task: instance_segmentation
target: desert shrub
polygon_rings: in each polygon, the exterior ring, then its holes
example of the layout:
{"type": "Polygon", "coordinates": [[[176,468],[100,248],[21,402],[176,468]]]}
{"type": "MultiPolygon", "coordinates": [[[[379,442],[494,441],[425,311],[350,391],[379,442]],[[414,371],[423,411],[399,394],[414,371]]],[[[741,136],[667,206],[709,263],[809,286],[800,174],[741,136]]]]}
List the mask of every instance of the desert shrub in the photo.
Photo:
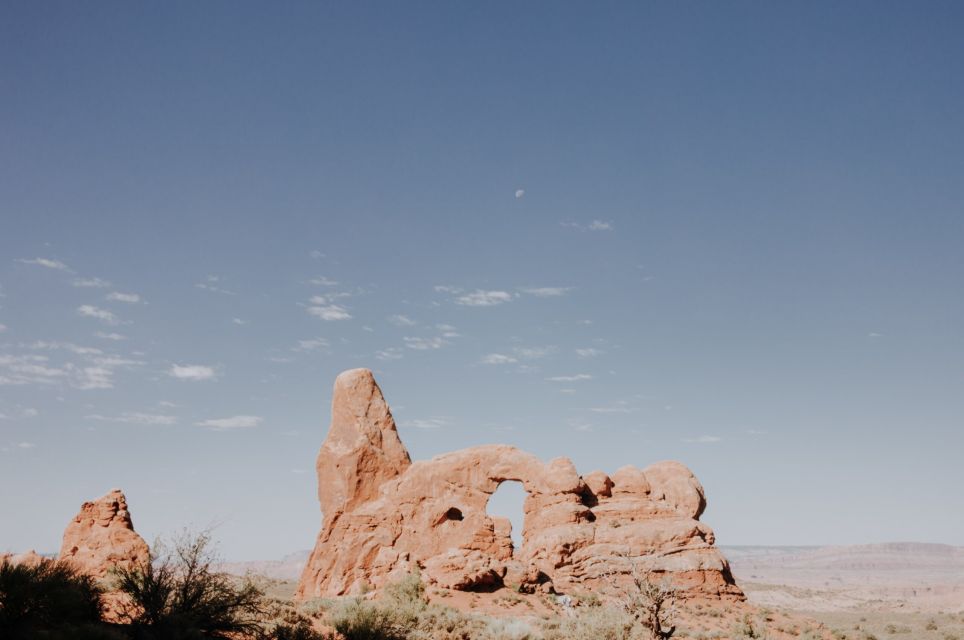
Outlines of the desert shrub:
{"type": "Polygon", "coordinates": [[[574,617],[552,619],[545,622],[543,626],[543,640],[632,640],[645,637],[641,628],[627,612],[613,607],[597,606],[578,611],[574,617]]]}
{"type": "Polygon", "coordinates": [[[331,623],[340,634],[347,640],[405,640],[409,631],[392,609],[379,603],[357,599],[353,599],[336,608],[332,614],[331,623]]]}
{"type": "Polygon", "coordinates": [[[731,635],[735,638],[741,639],[746,638],[767,638],[766,626],[761,622],[755,622],[749,614],[745,614],[740,622],[736,623],[731,630],[731,635]]]}
{"type": "Polygon", "coordinates": [[[210,536],[206,531],[194,536],[185,532],[175,539],[172,548],[158,542],[151,553],[151,562],[141,567],[116,570],[115,575],[116,588],[129,599],[123,615],[130,624],[130,635],[137,639],[189,640],[195,638],[230,638],[238,636],[256,636],[263,632],[260,622],[264,612],[263,592],[247,578],[237,586],[234,579],[213,569],[217,559],[210,546],[210,536]]]}
{"type": "Polygon", "coordinates": [[[93,578],[79,572],[67,562],[44,560],[34,566],[4,562],[0,563],[0,637],[13,640],[20,638],[106,638],[117,637],[110,629],[101,624],[102,605],[101,591],[93,578]]]}

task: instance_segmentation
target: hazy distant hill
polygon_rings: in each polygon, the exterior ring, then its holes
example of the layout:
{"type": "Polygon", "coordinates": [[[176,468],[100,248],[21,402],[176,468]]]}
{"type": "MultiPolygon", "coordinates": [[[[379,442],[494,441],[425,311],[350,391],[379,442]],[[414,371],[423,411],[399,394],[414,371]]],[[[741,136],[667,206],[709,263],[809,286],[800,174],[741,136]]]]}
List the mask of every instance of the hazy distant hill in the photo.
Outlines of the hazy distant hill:
{"type": "Polygon", "coordinates": [[[933,582],[964,583],[964,547],[924,543],[886,543],[880,544],[819,547],[788,547],[742,546],[720,547],[730,562],[736,578],[746,578],[779,584],[825,582],[829,580],[886,583],[898,581],[902,584],[933,582]]]}
{"type": "Polygon", "coordinates": [[[248,572],[279,580],[298,580],[310,554],[310,550],[303,550],[286,555],[280,560],[271,560],[223,563],[220,568],[227,573],[242,575],[248,572]]]}

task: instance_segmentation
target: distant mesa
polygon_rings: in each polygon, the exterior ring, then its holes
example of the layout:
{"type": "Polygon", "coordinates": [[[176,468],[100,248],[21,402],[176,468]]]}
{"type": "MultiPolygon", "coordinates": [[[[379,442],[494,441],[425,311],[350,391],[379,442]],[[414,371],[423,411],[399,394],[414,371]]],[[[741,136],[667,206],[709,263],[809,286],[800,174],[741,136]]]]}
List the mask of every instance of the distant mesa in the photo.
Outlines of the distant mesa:
{"type": "Polygon", "coordinates": [[[60,559],[69,561],[80,570],[95,577],[105,577],[112,568],[131,568],[143,565],[150,561],[149,547],[140,535],[135,532],[125,496],[119,489],[114,489],[100,498],[83,504],[79,512],[66,527],[60,552],[60,559]]]}
{"type": "Polygon", "coordinates": [[[698,520],[706,505],[703,488],[688,468],[677,462],[660,462],[643,469],[625,465],[610,476],[598,470],[581,477],[568,457],[545,462],[512,446],[492,445],[469,448],[413,463],[398,434],[392,414],[370,370],[356,369],[341,373],[335,380],[331,424],[317,459],[318,495],[324,517],[321,531],[300,580],[297,595],[302,598],[338,596],[384,585],[416,569],[429,584],[456,590],[490,590],[512,583],[525,592],[564,592],[601,586],[635,571],[646,571],[673,582],[682,594],[736,600],[745,599],[716,543],[712,529],[698,520]],[[521,549],[513,548],[510,520],[486,514],[488,499],[504,481],[519,481],[526,491],[521,549]]]}

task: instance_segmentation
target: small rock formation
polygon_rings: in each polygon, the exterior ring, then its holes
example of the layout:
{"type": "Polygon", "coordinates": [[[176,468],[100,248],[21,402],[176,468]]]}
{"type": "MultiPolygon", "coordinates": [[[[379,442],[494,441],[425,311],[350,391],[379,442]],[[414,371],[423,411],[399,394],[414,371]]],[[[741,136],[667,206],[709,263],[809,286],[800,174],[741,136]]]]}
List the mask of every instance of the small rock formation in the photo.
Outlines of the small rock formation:
{"type": "Polygon", "coordinates": [[[25,565],[30,567],[34,567],[42,563],[44,558],[35,551],[31,549],[23,553],[16,554],[8,553],[4,553],[0,554],[0,564],[9,563],[12,565],[25,565]]]}
{"type": "Polygon", "coordinates": [[[117,567],[130,568],[150,562],[149,546],[135,531],[124,494],[118,489],[113,489],[106,495],[92,502],[85,502],[77,515],[68,525],[63,536],[60,559],[69,561],[82,571],[96,577],[105,577],[111,568],[117,567]]]}
{"type": "Polygon", "coordinates": [[[663,461],[641,470],[627,465],[610,476],[599,470],[581,477],[568,457],[545,462],[514,447],[501,445],[479,446],[412,463],[400,439],[392,415],[369,369],[356,369],[341,373],[335,381],[331,427],[317,459],[319,500],[323,510],[323,526],[298,586],[298,598],[327,597],[359,592],[367,586],[379,587],[417,569],[430,584],[449,589],[484,590],[516,583],[522,591],[563,592],[604,586],[635,571],[647,571],[673,582],[682,593],[743,600],[725,559],[715,547],[713,530],[697,520],[706,506],[702,485],[683,464],[663,461]],[[503,481],[520,481],[526,490],[522,548],[513,549],[510,521],[486,514],[487,501],[503,481]]]}

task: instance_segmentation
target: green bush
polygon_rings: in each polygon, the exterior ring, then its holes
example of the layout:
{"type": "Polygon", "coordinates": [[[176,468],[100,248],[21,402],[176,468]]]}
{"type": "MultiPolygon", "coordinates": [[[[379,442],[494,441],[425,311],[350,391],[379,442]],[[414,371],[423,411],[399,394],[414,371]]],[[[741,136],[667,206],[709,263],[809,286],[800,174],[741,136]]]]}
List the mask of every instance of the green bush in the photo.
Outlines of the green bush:
{"type": "Polygon", "coordinates": [[[233,638],[239,636],[257,636],[264,632],[260,623],[264,613],[263,592],[247,578],[238,586],[232,577],[212,570],[217,558],[210,550],[210,536],[206,533],[191,536],[185,532],[175,540],[171,550],[158,542],[151,554],[151,562],[140,567],[115,571],[116,588],[129,598],[129,606],[124,613],[132,637],[139,640],[191,640],[195,638],[233,638]]]}
{"type": "Polygon", "coordinates": [[[117,637],[101,625],[102,594],[94,579],[79,572],[67,562],[44,560],[34,566],[23,564],[0,563],[0,637],[12,640],[23,638],[100,638],[117,637]]]}

